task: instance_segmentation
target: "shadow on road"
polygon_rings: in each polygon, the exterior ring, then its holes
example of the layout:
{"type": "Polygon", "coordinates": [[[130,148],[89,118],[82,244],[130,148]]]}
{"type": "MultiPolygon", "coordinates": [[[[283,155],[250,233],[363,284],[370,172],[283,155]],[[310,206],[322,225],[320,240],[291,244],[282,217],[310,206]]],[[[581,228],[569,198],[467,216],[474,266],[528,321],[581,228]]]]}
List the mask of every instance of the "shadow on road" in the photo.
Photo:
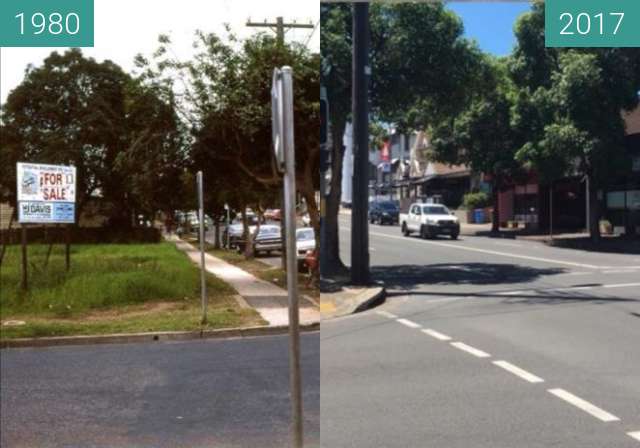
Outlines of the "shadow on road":
{"type": "Polygon", "coordinates": [[[382,280],[389,289],[395,288],[412,289],[414,285],[440,285],[444,284],[455,285],[493,285],[531,282],[542,276],[555,275],[567,272],[565,268],[537,268],[511,264],[483,263],[451,263],[420,265],[407,265],[377,266],[372,269],[372,277],[378,280],[382,280]]]}

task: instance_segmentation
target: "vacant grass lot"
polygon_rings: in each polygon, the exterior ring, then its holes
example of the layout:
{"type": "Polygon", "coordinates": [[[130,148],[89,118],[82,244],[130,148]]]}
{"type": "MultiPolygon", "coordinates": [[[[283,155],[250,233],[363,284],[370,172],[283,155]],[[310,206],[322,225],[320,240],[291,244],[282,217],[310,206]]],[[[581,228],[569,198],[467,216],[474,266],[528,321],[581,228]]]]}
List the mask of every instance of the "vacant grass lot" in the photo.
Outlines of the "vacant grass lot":
{"type": "MultiPolygon", "coordinates": [[[[42,245],[29,246],[29,291],[21,291],[21,259],[19,246],[8,247],[0,272],[0,317],[2,321],[13,320],[25,321],[26,325],[1,327],[1,338],[16,337],[123,332],[185,330],[200,329],[199,269],[170,243],[154,244],[108,245],[72,245],[70,272],[65,272],[63,247],[55,245],[46,268],[45,259],[48,246],[42,245]]],[[[227,284],[208,273],[209,308],[207,329],[259,324],[261,319],[252,310],[240,309],[233,297],[235,291],[227,284]]]]}

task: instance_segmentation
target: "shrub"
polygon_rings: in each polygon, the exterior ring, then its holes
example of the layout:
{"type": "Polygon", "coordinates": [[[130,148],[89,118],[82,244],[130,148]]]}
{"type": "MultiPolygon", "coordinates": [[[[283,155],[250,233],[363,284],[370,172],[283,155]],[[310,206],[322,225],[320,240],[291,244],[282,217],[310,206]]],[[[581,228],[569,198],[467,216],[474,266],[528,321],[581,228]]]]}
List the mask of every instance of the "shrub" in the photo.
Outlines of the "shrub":
{"type": "Polygon", "coordinates": [[[479,208],[483,208],[489,205],[489,201],[490,201],[489,197],[486,193],[482,192],[477,192],[475,193],[468,193],[464,195],[463,202],[463,207],[468,210],[473,210],[479,208]]]}

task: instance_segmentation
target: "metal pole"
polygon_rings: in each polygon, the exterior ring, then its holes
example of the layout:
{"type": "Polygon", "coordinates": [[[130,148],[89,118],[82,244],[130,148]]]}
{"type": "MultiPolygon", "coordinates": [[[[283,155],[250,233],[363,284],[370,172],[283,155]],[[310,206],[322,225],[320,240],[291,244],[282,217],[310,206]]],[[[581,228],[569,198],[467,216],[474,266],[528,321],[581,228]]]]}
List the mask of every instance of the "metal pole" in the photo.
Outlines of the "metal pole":
{"type": "Polygon", "coordinates": [[[354,3],[353,28],[353,60],[352,87],[353,143],[354,163],[351,249],[351,281],[357,285],[364,285],[369,283],[369,270],[368,201],[368,88],[370,72],[368,62],[369,40],[368,3],[354,3]]]}
{"type": "Polygon", "coordinates": [[[227,204],[226,211],[226,223],[227,229],[226,236],[227,236],[226,241],[226,248],[229,249],[230,249],[230,236],[229,232],[230,222],[230,208],[227,204]]]}
{"type": "Polygon", "coordinates": [[[553,239],[553,181],[551,181],[550,186],[549,192],[550,208],[550,214],[549,219],[550,227],[549,232],[550,230],[550,238],[553,239]]]}
{"type": "Polygon", "coordinates": [[[586,229],[587,233],[589,233],[591,228],[590,223],[591,223],[590,208],[590,182],[588,174],[586,177],[586,229]]]}
{"type": "Polygon", "coordinates": [[[284,189],[285,211],[286,220],[287,284],[289,303],[289,334],[290,380],[292,415],[291,439],[293,448],[302,448],[303,441],[302,394],[300,364],[298,286],[296,247],[296,227],[295,204],[296,197],[294,131],[292,68],[286,66],[281,69],[283,86],[284,153],[285,157],[284,189]]]}
{"type": "Polygon", "coordinates": [[[203,199],[203,175],[202,171],[198,171],[197,176],[198,197],[199,203],[199,234],[201,258],[201,292],[202,314],[201,324],[207,324],[207,296],[206,287],[205,264],[205,259],[204,246],[205,242],[204,233],[204,222],[203,199]]]}

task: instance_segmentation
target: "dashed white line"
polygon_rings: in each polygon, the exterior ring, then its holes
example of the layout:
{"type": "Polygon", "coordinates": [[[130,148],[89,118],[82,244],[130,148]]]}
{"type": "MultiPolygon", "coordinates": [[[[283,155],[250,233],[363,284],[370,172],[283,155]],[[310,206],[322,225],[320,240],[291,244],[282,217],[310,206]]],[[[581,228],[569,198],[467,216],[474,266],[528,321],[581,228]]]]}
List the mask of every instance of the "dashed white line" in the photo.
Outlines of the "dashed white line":
{"type": "Polygon", "coordinates": [[[594,417],[604,422],[608,422],[619,421],[619,418],[572,394],[562,389],[549,389],[548,392],[569,403],[588,413],[594,417]]]}
{"type": "Polygon", "coordinates": [[[621,284],[596,285],[582,286],[576,286],[557,288],[533,289],[498,292],[494,295],[504,296],[502,295],[517,295],[527,293],[536,293],[561,292],[572,291],[587,290],[599,288],[624,288],[640,286],[640,283],[625,283],[621,284]]]}
{"type": "Polygon", "coordinates": [[[439,340],[444,341],[450,341],[452,338],[446,335],[431,329],[423,329],[422,332],[439,340]]]}
{"type": "Polygon", "coordinates": [[[461,342],[452,342],[451,345],[461,350],[480,358],[487,358],[491,356],[491,355],[483,351],[470,346],[461,342]]]}
{"type": "Polygon", "coordinates": [[[637,431],[633,432],[628,432],[627,435],[628,435],[632,438],[638,441],[640,441],[640,431],[637,431]]]}
{"type": "Polygon", "coordinates": [[[380,310],[381,311],[376,311],[376,313],[382,316],[393,319],[397,319],[398,316],[395,315],[389,312],[380,310]]]}
{"type": "Polygon", "coordinates": [[[545,381],[541,378],[504,360],[498,361],[493,361],[493,364],[529,382],[534,383],[541,383],[545,381]]]}
{"type": "Polygon", "coordinates": [[[395,320],[398,322],[408,327],[413,328],[419,328],[422,326],[418,324],[409,320],[401,318],[395,320]]]}
{"type": "Polygon", "coordinates": [[[631,287],[640,286],[640,283],[627,283],[625,284],[618,284],[604,285],[601,287],[606,288],[622,288],[631,287]]]}

